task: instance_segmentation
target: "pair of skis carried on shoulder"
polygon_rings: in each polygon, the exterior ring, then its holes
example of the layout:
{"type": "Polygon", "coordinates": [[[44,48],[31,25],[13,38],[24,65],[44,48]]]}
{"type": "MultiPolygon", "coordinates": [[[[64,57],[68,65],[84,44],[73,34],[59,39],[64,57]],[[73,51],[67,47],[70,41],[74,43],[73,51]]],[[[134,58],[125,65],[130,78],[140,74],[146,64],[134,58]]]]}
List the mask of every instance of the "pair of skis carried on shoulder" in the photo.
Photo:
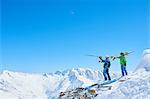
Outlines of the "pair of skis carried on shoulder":
{"type": "MultiPolygon", "coordinates": [[[[92,55],[88,54],[88,55],[85,56],[94,57],[98,57],[96,58],[103,57],[109,57],[109,58],[114,60],[115,59],[119,56],[102,56],[92,55]]],[[[128,55],[134,52],[135,51],[132,51],[128,52],[124,52],[125,55],[128,55]]]]}

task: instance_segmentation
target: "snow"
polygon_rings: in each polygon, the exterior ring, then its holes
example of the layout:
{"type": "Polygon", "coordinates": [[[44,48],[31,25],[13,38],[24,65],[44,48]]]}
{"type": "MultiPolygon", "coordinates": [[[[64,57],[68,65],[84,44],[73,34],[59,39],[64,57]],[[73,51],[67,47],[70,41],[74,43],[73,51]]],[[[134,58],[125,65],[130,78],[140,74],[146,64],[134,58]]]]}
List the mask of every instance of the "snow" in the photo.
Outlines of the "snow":
{"type": "Polygon", "coordinates": [[[137,72],[133,73],[129,76],[126,77],[131,79],[129,79],[124,82],[117,82],[113,84],[113,89],[109,91],[105,92],[102,92],[105,94],[99,94],[99,96],[95,98],[98,99],[108,99],[109,96],[109,99],[117,99],[115,98],[120,99],[150,99],[150,72],[143,71],[142,69],[137,72]]]}
{"type": "Polygon", "coordinates": [[[7,92],[3,91],[5,90],[0,90],[0,98],[3,99],[18,99],[20,98],[16,96],[11,93],[7,92]]]}
{"type": "Polygon", "coordinates": [[[80,87],[85,84],[89,84],[89,85],[95,81],[102,79],[103,79],[99,72],[97,71],[93,71],[89,69],[84,69],[80,68],[76,69],[72,69],[61,72],[59,71],[53,74],[49,73],[43,74],[32,74],[17,72],[13,72],[5,70],[0,75],[0,98],[6,99],[8,99],[4,97],[13,97],[10,99],[49,99],[58,97],[59,93],[62,91],[64,91],[80,87]],[[89,76],[91,77],[88,77],[89,76]]]}
{"type": "Polygon", "coordinates": [[[143,53],[141,61],[139,65],[137,66],[136,71],[125,77],[126,78],[131,78],[129,79],[128,79],[124,82],[120,83],[122,82],[115,82],[113,85],[112,83],[113,88],[112,90],[105,92],[104,91],[102,95],[100,91],[99,93],[100,93],[96,99],[108,99],[109,96],[109,99],[150,99],[150,49],[146,49],[148,50],[144,50],[143,53]]]}
{"type": "Polygon", "coordinates": [[[136,70],[144,68],[143,69],[147,70],[145,71],[150,71],[150,49],[146,49],[148,50],[144,50],[141,61],[139,65],[136,69],[136,70]]]}
{"type": "Polygon", "coordinates": [[[0,76],[0,90],[4,92],[4,94],[7,94],[12,95],[16,97],[20,97],[22,99],[31,99],[35,98],[38,99],[47,99],[47,95],[45,93],[47,90],[52,91],[55,89],[55,86],[53,86],[57,81],[58,78],[54,76],[53,78],[53,76],[49,76],[48,78],[38,74],[34,74],[20,73],[16,72],[4,71],[0,76]]]}
{"type": "MultiPolygon", "coordinates": [[[[103,82],[103,76],[101,72],[92,70],[88,68],[76,68],[78,69],[72,68],[74,69],[69,69],[62,72],[60,71],[53,73],[36,74],[17,72],[13,72],[5,70],[0,75],[0,99],[57,99],[60,92],[70,91],[71,90],[80,87],[86,87],[95,83],[100,82],[98,83],[103,82]]],[[[94,98],[97,99],[108,99],[109,96],[109,99],[150,99],[150,74],[149,70],[150,64],[150,49],[143,51],[143,55],[140,64],[137,66],[136,71],[125,77],[121,78],[121,80],[126,80],[123,82],[117,81],[111,84],[108,85],[111,86],[111,90],[105,89],[107,90],[97,90],[97,92],[98,96],[94,98]]],[[[111,77],[113,78],[117,78],[121,76],[116,73],[112,73],[111,71],[111,77]]]]}

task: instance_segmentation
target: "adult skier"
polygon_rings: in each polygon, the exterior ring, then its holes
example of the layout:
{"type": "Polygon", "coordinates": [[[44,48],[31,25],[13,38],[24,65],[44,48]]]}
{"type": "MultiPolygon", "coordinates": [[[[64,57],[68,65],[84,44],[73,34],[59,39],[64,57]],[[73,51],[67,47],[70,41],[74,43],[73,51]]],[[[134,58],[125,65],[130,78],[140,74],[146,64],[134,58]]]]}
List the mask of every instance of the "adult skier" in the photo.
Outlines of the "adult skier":
{"type": "Polygon", "coordinates": [[[119,58],[120,60],[121,70],[122,76],[128,75],[126,68],[127,60],[126,62],[126,57],[124,57],[130,53],[125,52],[127,53],[125,53],[121,52],[119,57],[115,57],[115,58],[119,58]]]}
{"type": "Polygon", "coordinates": [[[109,69],[111,64],[108,56],[107,55],[104,61],[100,55],[99,59],[102,61],[98,61],[104,63],[103,70],[104,81],[105,80],[111,80],[111,78],[109,74],[109,69]]]}

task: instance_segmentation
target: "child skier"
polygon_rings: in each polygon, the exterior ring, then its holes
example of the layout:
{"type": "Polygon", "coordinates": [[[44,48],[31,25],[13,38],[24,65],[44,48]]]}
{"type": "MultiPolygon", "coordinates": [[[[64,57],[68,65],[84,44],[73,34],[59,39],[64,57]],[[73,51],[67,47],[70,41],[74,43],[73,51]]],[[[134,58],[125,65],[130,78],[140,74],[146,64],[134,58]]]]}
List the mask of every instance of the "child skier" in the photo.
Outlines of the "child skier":
{"type": "Polygon", "coordinates": [[[103,62],[104,63],[103,70],[104,79],[106,80],[108,80],[106,79],[111,80],[109,73],[109,69],[111,64],[109,58],[110,57],[106,57],[105,61],[104,59],[103,61],[102,57],[99,57],[100,60],[102,60],[98,62],[103,62]]]}

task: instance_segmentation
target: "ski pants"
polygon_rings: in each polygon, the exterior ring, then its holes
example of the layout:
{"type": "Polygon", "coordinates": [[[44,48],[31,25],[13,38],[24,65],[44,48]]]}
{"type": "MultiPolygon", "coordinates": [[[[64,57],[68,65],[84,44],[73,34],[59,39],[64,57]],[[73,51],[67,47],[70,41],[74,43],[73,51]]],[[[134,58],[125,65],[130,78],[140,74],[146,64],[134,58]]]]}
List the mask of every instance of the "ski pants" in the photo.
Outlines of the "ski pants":
{"type": "Polygon", "coordinates": [[[109,79],[107,80],[111,80],[109,73],[109,69],[108,68],[104,68],[103,72],[104,78],[105,80],[109,79]]]}
{"type": "Polygon", "coordinates": [[[121,69],[122,75],[123,77],[126,73],[127,76],[127,72],[126,67],[125,65],[121,65],[121,69]]]}

